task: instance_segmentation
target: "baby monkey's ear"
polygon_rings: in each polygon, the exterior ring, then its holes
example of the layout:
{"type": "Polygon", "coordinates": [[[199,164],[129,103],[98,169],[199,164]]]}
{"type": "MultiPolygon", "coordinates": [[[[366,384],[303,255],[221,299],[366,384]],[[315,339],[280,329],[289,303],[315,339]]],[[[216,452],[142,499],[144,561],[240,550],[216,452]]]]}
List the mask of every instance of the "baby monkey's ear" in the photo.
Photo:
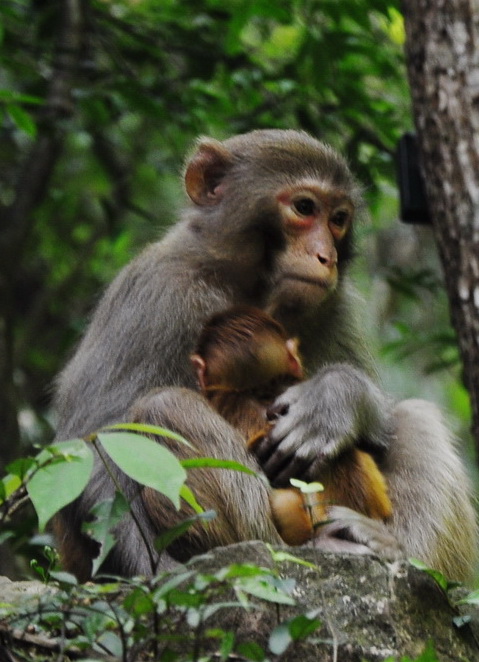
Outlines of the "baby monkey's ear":
{"type": "Polygon", "coordinates": [[[288,354],[290,374],[300,380],[302,380],[304,376],[302,364],[301,359],[299,353],[299,338],[291,338],[286,341],[286,346],[288,354]]]}
{"type": "Polygon", "coordinates": [[[198,354],[193,354],[190,356],[190,360],[195,371],[200,389],[204,392],[208,386],[208,382],[206,374],[206,363],[202,357],[198,354]]]}

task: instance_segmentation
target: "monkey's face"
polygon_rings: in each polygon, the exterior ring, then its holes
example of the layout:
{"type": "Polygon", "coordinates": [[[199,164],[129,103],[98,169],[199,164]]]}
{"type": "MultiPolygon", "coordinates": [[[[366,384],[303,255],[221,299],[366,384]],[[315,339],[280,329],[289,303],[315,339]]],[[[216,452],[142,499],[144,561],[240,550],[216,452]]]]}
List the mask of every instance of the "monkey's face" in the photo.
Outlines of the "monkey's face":
{"type": "Polygon", "coordinates": [[[286,248],[278,255],[272,292],[271,303],[272,308],[278,307],[302,310],[315,310],[336,288],[342,265],[342,257],[345,241],[350,231],[354,212],[353,204],[347,194],[314,181],[306,179],[294,186],[283,189],[277,194],[277,202],[283,230],[286,237],[286,248]]]}
{"type": "Polygon", "coordinates": [[[209,264],[214,260],[215,272],[255,303],[259,304],[280,319],[297,315],[314,314],[335,289],[351,254],[351,228],[354,210],[360,202],[360,193],[345,161],[329,147],[300,132],[272,130],[266,130],[234,137],[222,143],[209,139],[201,139],[196,153],[188,163],[185,173],[186,190],[195,207],[191,222],[197,237],[208,250],[209,264]]]}

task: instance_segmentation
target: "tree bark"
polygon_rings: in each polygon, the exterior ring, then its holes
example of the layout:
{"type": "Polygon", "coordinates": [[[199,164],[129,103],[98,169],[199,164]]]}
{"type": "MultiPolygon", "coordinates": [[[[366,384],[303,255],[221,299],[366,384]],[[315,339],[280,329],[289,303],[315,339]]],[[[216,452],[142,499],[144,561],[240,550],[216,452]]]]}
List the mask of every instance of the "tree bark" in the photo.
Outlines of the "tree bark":
{"type": "Polygon", "coordinates": [[[478,0],[402,0],[407,35],[406,48],[407,66],[413,101],[413,108],[428,202],[433,220],[434,231],[443,267],[453,326],[456,332],[463,364],[465,384],[470,394],[473,417],[472,429],[479,452],[479,4],[478,0]]]}

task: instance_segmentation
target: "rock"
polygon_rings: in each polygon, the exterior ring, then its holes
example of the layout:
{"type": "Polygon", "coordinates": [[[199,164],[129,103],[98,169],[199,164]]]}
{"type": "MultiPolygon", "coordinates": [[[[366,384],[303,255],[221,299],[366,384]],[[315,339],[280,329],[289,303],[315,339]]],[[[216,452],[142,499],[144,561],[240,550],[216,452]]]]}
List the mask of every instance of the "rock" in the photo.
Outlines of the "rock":
{"type": "MultiPolygon", "coordinates": [[[[407,655],[414,659],[423,652],[428,642],[433,641],[439,662],[479,661],[479,647],[469,624],[457,629],[452,622],[458,612],[449,602],[446,595],[429,575],[404,562],[388,563],[371,556],[326,554],[312,548],[302,547],[287,551],[316,565],[314,569],[296,563],[288,562],[277,565],[281,575],[294,578],[296,585],[293,595],[298,604],[294,607],[279,606],[279,620],[284,621],[296,615],[317,609],[323,625],[310,639],[296,643],[281,656],[282,662],[332,662],[336,660],[340,662],[381,662],[391,657],[398,660],[407,655]]],[[[215,626],[234,630],[238,641],[257,641],[266,651],[269,635],[278,623],[276,607],[270,604],[262,611],[228,610],[216,618],[215,626]]],[[[194,567],[207,573],[232,563],[250,563],[272,569],[275,564],[267,546],[260,542],[250,542],[217,549],[194,561],[194,567]]],[[[477,613],[477,608],[469,608],[477,613]]]]}
{"type": "Polygon", "coordinates": [[[36,600],[42,596],[53,592],[54,589],[38,581],[22,581],[16,582],[12,581],[6,577],[0,575],[0,603],[21,607],[30,601],[34,599],[36,600]]]}
{"type": "MultiPolygon", "coordinates": [[[[398,662],[405,656],[415,661],[431,641],[439,662],[477,662],[479,658],[479,607],[468,605],[462,608],[462,613],[472,617],[472,621],[457,629],[453,622],[459,611],[429,575],[404,562],[389,563],[371,556],[327,554],[308,547],[297,548],[269,547],[261,542],[249,542],[216,549],[191,561],[187,569],[198,571],[192,576],[187,572],[188,580],[198,588],[196,573],[210,575],[233,564],[249,564],[276,571],[281,577],[292,580],[292,596],[297,604],[292,606],[251,598],[256,608],[220,607],[199,629],[200,634],[213,627],[235,635],[234,652],[240,643],[257,643],[270,659],[279,659],[283,662],[381,662],[390,659],[398,662]],[[297,616],[316,611],[322,625],[307,638],[296,641],[277,657],[268,648],[271,634],[279,624],[297,616]],[[281,561],[273,555],[281,551],[314,565],[308,566],[290,561],[281,561]]],[[[34,609],[37,600],[55,589],[35,581],[15,582],[0,576],[0,602],[24,607],[28,601],[34,609]]],[[[179,618],[175,626],[174,611],[168,614],[172,620],[165,623],[165,632],[172,633],[171,649],[179,653],[179,660],[192,653],[191,647],[198,629],[180,608],[176,613],[179,618]]],[[[53,659],[61,648],[61,641],[31,636],[27,639],[14,633],[17,640],[49,651],[53,659]]],[[[209,603],[215,605],[219,601],[238,601],[227,584],[209,603]]],[[[206,637],[199,646],[202,655],[208,652],[218,652],[218,639],[206,637]]],[[[128,590],[126,586],[111,599],[121,602],[128,590]]],[[[198,604],[195,597],[199,588],[191,591],[192,605],[198,604]]],[[[464,595],[462,588],[456,597],[464,595]]]]}

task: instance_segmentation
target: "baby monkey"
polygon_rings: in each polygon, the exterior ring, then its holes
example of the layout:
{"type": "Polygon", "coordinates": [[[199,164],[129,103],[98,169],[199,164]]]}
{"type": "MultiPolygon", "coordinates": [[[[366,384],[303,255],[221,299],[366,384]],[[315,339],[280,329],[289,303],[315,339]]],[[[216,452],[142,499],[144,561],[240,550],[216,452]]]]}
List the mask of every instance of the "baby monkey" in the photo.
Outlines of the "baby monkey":
{"type": "MultiPolygon", "coordinates": [[[[268,421],[268,408],[285,389],[303,379],[303,371],[296,338],[288,338],[283,327],[270,316],[259,309],[248,306],[235,306],[212,317],[202,329],[195,352],[191,357],[201,391],[221,416],[242,433],[250,449],[254,451],[254,445],[267,434],[275,421],[268,421]]],[[[387,519],[392,511],[385,480],[373,458],[367,453],[354,448],[346,450],[326,467],[319,479],[324,487],[324,491],[304,496],[297,488],[272,489],[270,501],[274,522],[283,540],[290,545],[300,545],[314,537],[315,529],[320,523],[328,520],[328,505],[343,505],[374,519],[387,519]]]]}

